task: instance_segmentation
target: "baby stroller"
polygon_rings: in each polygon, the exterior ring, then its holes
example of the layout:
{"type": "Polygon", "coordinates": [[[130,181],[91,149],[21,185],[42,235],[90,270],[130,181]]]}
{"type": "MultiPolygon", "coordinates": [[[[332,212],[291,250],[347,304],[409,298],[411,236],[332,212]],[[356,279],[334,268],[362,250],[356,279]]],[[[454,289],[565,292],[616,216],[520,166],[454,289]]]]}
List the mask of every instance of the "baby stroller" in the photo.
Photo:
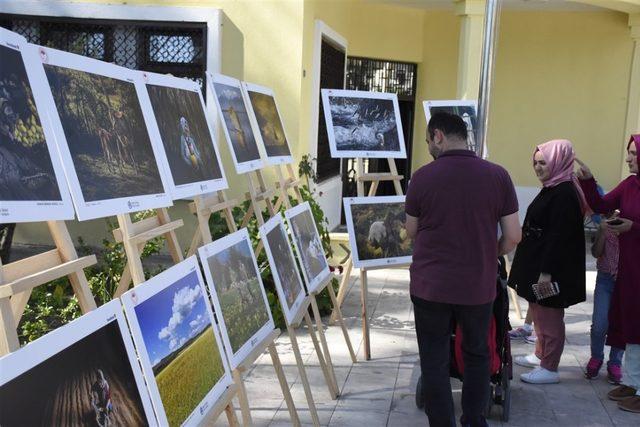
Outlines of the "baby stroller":
{"type": "MultiPolygon", "coordinates": [[[[492,374],[489,383],[490,391],[485,414],[488,417],[494,404],[502,406],[502,413],[501,420],[506,423],[509,419],[511,395],[510,384],[512,377],[512,361],[509,334],[509,299],[506,285],[507,281],[506,263],[503,257],[498,258],[499,266],[497,285],[497,294],[493,307],[493,319],[490,325],[489,337],[495,344],[490,343],[490,349],[492,353],[490,365],[492,374]]],[[[462,337],[456,339],[457,335],[453,334],[451,338],[451,345],[450,376],[463,381],[463,369],[461,343],[462,337]]],[[[424,408],[424,399],[422,385],[422,377],[419,377],[416,389],[416,406],[420,409],[424,408]]]]}

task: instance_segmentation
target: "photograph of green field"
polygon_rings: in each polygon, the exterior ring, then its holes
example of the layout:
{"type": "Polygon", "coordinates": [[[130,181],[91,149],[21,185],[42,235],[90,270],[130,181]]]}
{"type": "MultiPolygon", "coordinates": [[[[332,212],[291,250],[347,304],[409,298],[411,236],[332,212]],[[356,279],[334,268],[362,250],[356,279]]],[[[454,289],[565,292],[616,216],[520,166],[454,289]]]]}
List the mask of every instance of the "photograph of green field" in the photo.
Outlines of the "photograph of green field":
{"type": "Polygon", "coordinates": [[[263,299],[261,286],[249,244],[245,239],[211,256],[207,260],[217,297],[222,311],[222,315],[232,349],[234,354],[269,321],[268,308],[263,299]]]}
{"type": "Polygon", "coordinates": [[[196,272],[192,272],[135,307],[135,312],[167,419],[170,426],[180,426],[188,417],[224,375],[225,371],[206,306],[207,302],[199,284],[196,272]]]}

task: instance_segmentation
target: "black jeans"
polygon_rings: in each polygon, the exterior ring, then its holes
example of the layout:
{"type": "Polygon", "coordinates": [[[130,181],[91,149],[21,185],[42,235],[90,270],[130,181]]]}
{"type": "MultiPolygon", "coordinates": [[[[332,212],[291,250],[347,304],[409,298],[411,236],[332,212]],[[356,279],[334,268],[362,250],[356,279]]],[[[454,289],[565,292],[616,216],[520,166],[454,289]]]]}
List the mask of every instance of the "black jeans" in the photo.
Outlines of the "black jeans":
{"type": "Polygon", "coordinates": [[[461,327],[464,339],[462,345],[464,364],[464,377],[462,393],[462,404],[464,425],[483,426],[487,424],[482,414],[489,396],[490,360],[487,338],[489,325],[492,314],[492,302],[481,305],[459,305],[431,302],[411,295],[414,307],[415,323],[422,373],[422,388],[425,401],[425,410],[431,427],[447,427],[456,425],[453,400],[450,381],[450,344],[453,320],[461,327]]]}

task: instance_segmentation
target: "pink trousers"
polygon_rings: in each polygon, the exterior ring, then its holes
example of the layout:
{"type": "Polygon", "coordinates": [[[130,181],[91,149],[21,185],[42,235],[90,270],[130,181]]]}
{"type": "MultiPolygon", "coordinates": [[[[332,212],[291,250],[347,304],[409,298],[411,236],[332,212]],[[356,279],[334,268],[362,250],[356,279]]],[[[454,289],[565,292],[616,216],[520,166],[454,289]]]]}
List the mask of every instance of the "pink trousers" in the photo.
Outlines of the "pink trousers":
{"type": "Polygon", "coordinates": [[[549,308],[533,303],[529,303],[529,309],[532,313],[534,328],[537,337],[535,353],[538,358],[541,359],[541,366],[547,370],[556,372],[564,349],[565,339],[564,308],[549,308]]]}

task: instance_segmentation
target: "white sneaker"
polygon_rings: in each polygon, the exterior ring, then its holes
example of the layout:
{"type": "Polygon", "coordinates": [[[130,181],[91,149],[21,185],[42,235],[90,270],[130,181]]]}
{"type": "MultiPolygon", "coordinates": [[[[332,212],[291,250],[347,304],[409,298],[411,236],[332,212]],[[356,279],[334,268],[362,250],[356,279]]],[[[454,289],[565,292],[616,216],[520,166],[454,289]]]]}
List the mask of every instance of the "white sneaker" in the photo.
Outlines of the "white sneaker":
{"type": "Polygon", "coordinates": [[[535,368],[540,366],[540,359],[534,354],[528,354],[530,355],[523,356],[519,356],[515,357],[514,361],[517,365],[525,367],[535,368]]]}
{"type": "Polygon", "coordinates": [[[553,372],[541,367],[538,367],[527,373],[521,374],[520,378],[524,382],[534,384],[550,384],[559,383],[559,376],[558,372],[553,372]]]}

